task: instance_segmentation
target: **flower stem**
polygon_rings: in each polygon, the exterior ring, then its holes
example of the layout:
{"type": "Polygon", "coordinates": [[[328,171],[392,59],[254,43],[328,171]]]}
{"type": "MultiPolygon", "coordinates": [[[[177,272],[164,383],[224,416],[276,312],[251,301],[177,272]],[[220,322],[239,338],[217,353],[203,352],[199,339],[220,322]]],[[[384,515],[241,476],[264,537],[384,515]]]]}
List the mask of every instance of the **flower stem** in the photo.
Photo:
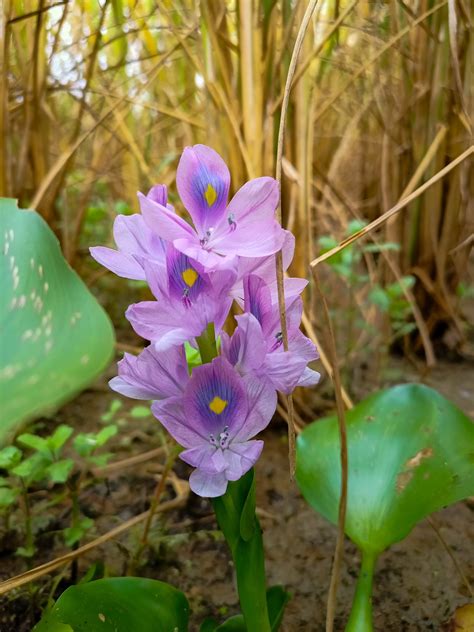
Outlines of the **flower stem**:
{"type": "Polygon", "coordinates": [[[210,362],[217,357],[217,348],[216,344],[214,323],[209,323],[206,329],[200,336],[196,338],[201,357],[202,365],[210,362]]]}
{"type": "Polygon", "coordinates": [[[255,488],[254,473],[253,469],[237,481],[229,483],[226,494],[212,501],[219,525],[231,550],[236,572],[240,606],[248,632],[271,632],[267,604],[263,543],[261,528],[255,513],[255,488]]]}
{"type": "Polygon", "coordinates": [[[372,617],[372,594],[373,574],[377,558],[376,554],[368,552],[363,552],[360,572],[358,578],[351,612],[345,632],[373,632],[372,617]]]}

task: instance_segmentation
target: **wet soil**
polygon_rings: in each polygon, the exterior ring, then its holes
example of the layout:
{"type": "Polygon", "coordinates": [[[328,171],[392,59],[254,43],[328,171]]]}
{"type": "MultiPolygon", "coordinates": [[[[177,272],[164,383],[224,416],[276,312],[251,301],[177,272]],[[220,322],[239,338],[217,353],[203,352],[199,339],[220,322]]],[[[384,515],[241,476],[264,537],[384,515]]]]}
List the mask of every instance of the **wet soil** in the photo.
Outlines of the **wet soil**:
{"type": "MultiPolygon", "coordinates": [[[[264,536],[269,584],[283,584],[292,594],[281,630],[285,632],[324,632],[326,600],[336,535],[335,527],[314,512],[303,500],[295,484],[289,481],[285,426],[277,421],[264,434],[265,450],[257,466],[257,500],[264,536]]],[[[150,535],[150,544],[135,567],[135,574],[167,581],[185,592],[192,606],[191,630],[198,630],[199,623],[207,616],[224,618],[238,611],[232,564],[226,545],[217,529],[209,502],[191,495],[185,506],[157,517],[150,535]]],[[[375,632],[415,632],[441,630],[456,608],[470,601],[468,592],[451,559],[429,523],[424,521],[403,541],[381,556],[377,569],[373,599],[375,632]]],[[[93,481],[82,493],[81,510],[95,521],[95,530],[88,537],[96,537],[148,508],[158,474],[158,459],[110,474],[107,479],[93,481]]],[[[0,632],[19,632],[31,630],[50,594],[57,595],[69,585],[71,568],[65,568],[56,589],[53,584],[59,573],[13,591],[0,599],[0,632]]],[[[474,505],[467,500],[439,512],[432,517],[469,580],[474,584],[474,505]]],[[[61,423],[68,423],[81,431],[97,430],[98,418],[107,411],[113,396],[107,389],[105,375],[93,388],[83,393],[48,420],[42,420],[45,431],[61,423]]],[[[162,439],[152,418],[136,419],[127,414],[135,403],[125,401],[115,420],[120,420],[121,430],[113,445],[114,461],[157,447],[162,439]]],[[[438,389],[467,413],[474,416],[474,365],[465,362],[439,365],[425,381],[438,389]]],[[[138,526],[79,559],[77,571],[80,578],[93,562],[102,561],[110,574],[124,575],[130,568],[131,558],[137,549],[143,526],[138,526]]],[[[38,530],[38,553],[33,562],[34,566],[68,551],[58,534],[69,523],[68,503],[48,512],[38,530]]],[[[343,631],[348,616],[358,570],[359,557],[355,547],[347,541],[339,591],[335,629],[343,631]]],[[[27,570],[27,563],[13,554],[19,544],[17,535],[12,530],[0,537],[0,581],[27,570]]],[[[419,381],[419,377],[405,363],[394,363],[404,381],[419,381]]],[[[45,495],[38,491],[33,510],[41,513],[45,495]]],[[[184,479],[189,475],[186,466],[177,461],[174,471],[184,479]]],[[[174,495],[170,486],[165,495],[170,498],[174,495]]]]}

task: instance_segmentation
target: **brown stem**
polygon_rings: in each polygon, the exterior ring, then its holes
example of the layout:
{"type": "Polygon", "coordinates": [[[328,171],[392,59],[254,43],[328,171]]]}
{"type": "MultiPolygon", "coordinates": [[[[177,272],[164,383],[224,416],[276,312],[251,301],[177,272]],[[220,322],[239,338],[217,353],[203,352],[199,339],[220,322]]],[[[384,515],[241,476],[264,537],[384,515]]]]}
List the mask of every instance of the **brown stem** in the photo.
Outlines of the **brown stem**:
{"type": "Polygon", "coordinates": [[[345,523],[347,502],[348,468],[347,433],[346,428],[344,400],[343,402],[340,374],[338,366],[336,345],[327,303],[321,291],[318,275],[315,269],[313,270],[316,291],[320,298],[323,307],[324,323],[327,330],[328,348],[331,360],[337,410],[340,444],[341,480],[341,491],[338,514],[338,531],[327,603],[326,626],[326,632],[332,632],[334,627],[334,619],[337,594],[343,557],[345,523]]]}
{"type": "MultiPolygon", "coordinates": [[[[305,35],[311,18],[317,4],[318,0],[310,0],[303,17],[292,53],[290,64],[286,80],[283,96],[278,135],[276,163],[276,179],[281,185],[285,124],[291,90],[299,56],[305,35]]],[[[276,253],[276,270],[279,310],[284,351],[288,351],[288,336],[284,289],[284,278],[282,250],[276,253]]],[[[293,399],[291,394],[287,398],[288,422],[289,466],[292,481],[295,473],[295,432],[293,399]]],[[[281,197],[277,210],[277,219],[282,224],[281,197]]]]}
{"type": "Polygon", "coordinates": [[[155,492],[151,503],[150,510],[145,523],[141,540],[141,545],[142,549],[147,545],[149,532],[153,518],[162,495],[164,491],[168,475],[174,463],[176,456],[174,451],[168,458],[161,476],[155,489],[155,492]]]}

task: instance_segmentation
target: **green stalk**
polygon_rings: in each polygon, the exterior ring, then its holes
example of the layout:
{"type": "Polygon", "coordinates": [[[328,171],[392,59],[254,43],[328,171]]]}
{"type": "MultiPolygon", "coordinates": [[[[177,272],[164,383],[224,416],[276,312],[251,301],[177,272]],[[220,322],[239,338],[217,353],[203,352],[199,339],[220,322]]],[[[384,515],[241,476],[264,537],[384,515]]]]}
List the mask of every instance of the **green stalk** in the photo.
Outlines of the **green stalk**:
{"type": "Polygon", "coordinates": [[[357,582],[356,589],[351,612],[345,632],[373,632],[372,617],[372,593],[373,577],[375,566],[377,559],[377,555],[370,552],[363,552],[362,557],[361,568],[357,582]]]}
{"type": "Polygon", "coordinates": [[[217,348],[216,344],[214,323],[209,323],[206,330],[200,336],[196,338],[201,357],[202,364],[210,363],[213,359],[217,357],[217,348]]]}
{"type": "MultiPolygon", "coordinates": [[[[219,526],[231,550],[237,577],[237,585],[241,610],[246,626],[247,632],[271,632],[267,605],[266,584],[262,532],[256,515],[254,470],[252,469],[237,481],[229,482],[227,490],[223,496],[213,499],[213,505],[219,526]]],[[[196,339],[203,364],[211,362],[217,355],[214,324],[210,323],[203,334],[196,339]]]]}
{"type": "Polygon", "coordinates": [[[254,472],[252,468],[244,477],[237,481],[229,483],[226,494],[218,498],[213,499],[213,505],[219,525],[231,550],[236,572],[240,605],[246,628],[248,632],[271,632],[271,628],[267,606],[266,583],[263,544],[261,528],[255,513],[255,487],[254,472]]]}

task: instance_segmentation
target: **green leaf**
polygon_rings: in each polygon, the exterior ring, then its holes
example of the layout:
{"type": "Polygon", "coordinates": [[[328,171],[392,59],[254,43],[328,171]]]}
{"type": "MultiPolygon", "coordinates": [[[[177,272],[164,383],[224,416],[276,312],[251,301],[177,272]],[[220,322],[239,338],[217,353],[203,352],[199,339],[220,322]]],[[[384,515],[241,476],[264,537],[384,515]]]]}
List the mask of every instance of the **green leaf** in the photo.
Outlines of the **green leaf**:
{"type": "Polygon", "coordinates": [[[95,449],[104,445],[112,437],[117,434],[118,430],[117,426],[114,424],[106,426],[96,434],[92,433],[81,433],[76,436],[73,443],[75,449],[81,456],[86,457],[91,455],[95,449]]]}
{"type": "Polygon", "coordinates": [[[373,243],[364,246],[363,249],[364,252],[375,253],[387,251],[400,251],[400,244],[389,242],[378,244],[373,243]]]}
{"type": "Polygon", "coordinates": [[[411,275],[406,275],[408,276],[403,277],[398,281],[391,284],[386,288],[386,291],[391,298],[394,299],[404,296],[404,290],[409,290],[414,286],[416,281],[415,277],[411,275]]]}
{"type": "MultiPolygon", "coordinates": [[[[474,494],[474,425],[465,414],[434,390],[422,385],[406,384],[376,393],[347,412],[347,424],[349,463],[346,533],[362,550],[378,554],[393,543],[403,539],[418,522],[434,511],[474,494]]],[[[340,472],[338,426],[336,417],[331,417],[316,422],[307,427],[297,440],[297,482],[304,496],[311,506],[332,522],[336,524],[340,491],[340,472]]]]}
{"type": "Polygon", "coordinates": [[[118,431],[118,427],[114,424],[104,427],[96,436],[96,444],[98,448],[106,444],[109,440],[111,438],[116,435],[118,431]]]}
{"type": "Polygon", "coordinates": [[[8,446],[0,450],[0,469],[4,469],[9,470],[17,465],[21,461],[22,455],[22,451],[18,448],[14,446],[8,446]]]}
{"type": "Polygon", "coordinates": [[[24,460],[18,465],[11,470],[11,473],[26,480],[27,485],[31,482],[41,480],[45,475],[45,468],[49,465],[50,461],[44,457],[43,453],[37,453],[24,460]]]}
{"type": "Polygon", "coordinates": [[[201,358],[199,350],[191,346],[188,342],[184,342],[185,348],[186,358],[189,369],[191,369],[201,365],[201,358]]]}
{"type": "Polygon", "coordinates": [[[120,410],[123,405],[121,401],[117,399],[114,399],[110,404],[108,411],[102,415],[101,416],[101,420],[106,422],[110,421],[114,418],[115,414],[118,410],[120,410]]]}
{"type": "Polygon", "coordinates": [[[286,606],[292,596],[281,586],[278,585],[272,587],[267,590],[267,604],[271,628],[272,632],[276,632],[279,628],[281,624],[286,606]]]}
{"type": "Polygon", "coordinates": [[[74,466],[74,461],[69,458],[54,462],[46,468],[47,474],[51,481],[55,483],[65,483],[67,480],[74,466]]]}
{"type": "Polygon", "coordinates": [[[102,579],[68,588],[60,597],[56,603],[35,628],[33,632],[50,632],[52,624],[68,624],[76,632],[187,632],[188,626],[189,606],[184,594],[168,584],[155,580],[132,577],[102,579]]]}
{"type": "Polygon", "coordinates": [[[7,507],[15,503],[18,497],[19,493],[17,490],[6,487],[0,487],[0,509],[7,507]]]}
{"type": "Polygon", "coordinates": [[[104,562],[99,560],[95,562],[91,565],[83,576],[78,583],[87,583],[98,579],[102,579],[106,575],[106,571],[105,567],[104,562]]]}
{"type": "Polygon", "coordinates": [[[113,353],[114,334],[110,321],[91,293],[63,258],[56,237],[41,217],[34,211],[19,210],[14,200],[2,198],[0,202],[0,247],[4,255],[0,259],[0,292],[2,308],[0,314],[0,329],[2,333],[2,344],[0,348],[0,381],[2,389],[2,421],[0,425],[0,444],[10,439],[14,431],[27,420],[55,409],[91,382],[107,365],[113,353]]]}
{"type": "MultiPolygon", "coordinates": [[[[347,413],[348,461],[348,497],[345,532],[362,550],[362,563],[346,632],[372,632],[372,585],[377,556],[393,543],[402,540],[418,522],[436,510],[474,494],[474,424],[456,407],[434,390],[422,385],[408,384],[381,391],[368,398],[347,413]]],[[[332,522],[337,523],[341,479],[337,417],[330,417],[310,425],[299,435],[297,446],[297,482],[309,504],[332,522]]]]}
{"type": "Polygon", "coordinates": [[[29,433],[24,433],[17,437],[17,442],[26,447],[31,448],[46,455],[51,455],[47,440],[43,438],[33,434],[29,433]]]}
{"type": "MultiPolygon", "coordinates": [[[[267,590],[266,595],[269,618],[271,628],[271,632],[277,632],[281,624],[285,608],[290,598],[290,594],[285,591],[283,587],[279,586],[274,586],[267,590]]],[[[247,628],[242,613],[231,617],[219,625],[214,619],[207,619],[200,625],[200,632],[247,632],[247,628]]]]}
{"type": "Polygon", "coordinates": [[[365,220],[354,219],[349,222],[346,231],[346,236],[351,236],[363,229],[363,228],[369,223],[365,220]]]}
{"type": "Polygon", "coordinates": [[[88,518],[84,518],[75,526],[64,529],[64,539],[67,546],[71,547],[83,537],[89,529],[93,527],[94,523],[92,519],[88,518]]]}
{"type": "Polygon", "coordinates": [[[20,547],[16,550],[16,554],[21,557],[28,558],[32,558],[35,554],[36,550],[34,546],[30,546],[32,547],[20,547]]]}
{"type": "Polygon", "coordinates": [[[48,440],[48,444],[51,449],[56,453],[60,450],[70,437],[73,433],[73,428],[69,426],[62,424],[57,428],[53,434],[48,440]]]}
{"type": "Polygon", "coordinates": [[[254,533],[256,525],[255,515],[256,503],[256,499],[255,478],[253,469],[251,469],[252,475],[248,489],[247,495],[245,499],[240,518],[240,535],[244,541],[249,541],[254,533]]]}
{"type": "Polygon", "coordinates": [[[150,417],[151,415],[151,411],[149,407],[138,405],[139,406],[135,406],[131,409],[130,414],[133,418],[143,418],[150,417]]]}
{"type": "Polygon", "coordinates": [[[102,467],[106,465],[109,461],[112,458],[113,454],[108,452],[109,453],[103,453],[99,455],[95,455],[87,456],[87,461],[91,464],[96,467],[102,467]]]}
{"type": "Polygon", "coordinates": [[[199,632],[215,632],[215,631],[219,624],[218,623],[214,618],[206,618],[201,624],[199,630],[199,632]]]}
{"type": "Polygon", "coordinates": [[[238,614],[231,617],[215,628],[215,632],[247,632],[247,627],[245,624],[244,618],[242,614],[238,614]]]}

